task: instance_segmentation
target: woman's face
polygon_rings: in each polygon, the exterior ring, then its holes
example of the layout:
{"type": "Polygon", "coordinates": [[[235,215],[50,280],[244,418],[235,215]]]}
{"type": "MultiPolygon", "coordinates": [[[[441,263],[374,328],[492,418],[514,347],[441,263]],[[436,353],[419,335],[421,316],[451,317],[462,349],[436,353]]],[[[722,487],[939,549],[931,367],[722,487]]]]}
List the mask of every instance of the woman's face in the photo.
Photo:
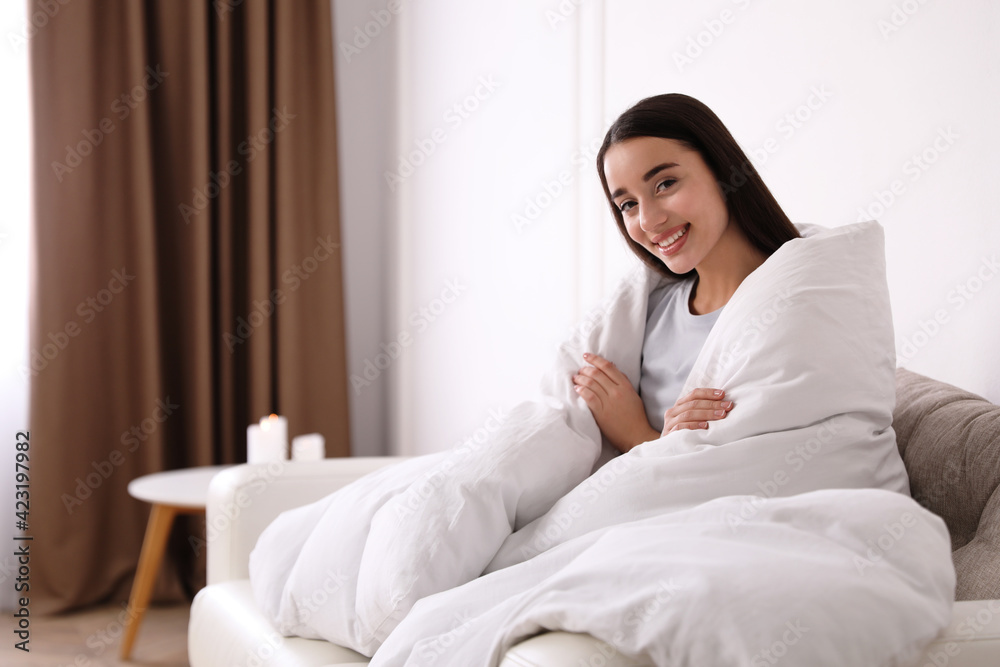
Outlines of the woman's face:
{"type": "Polygon", "coordinates": [[[729,214],[715,177],[698,152],[674,140],[655,137],[636,137],[614,145],[607,150],[604,161],[605,174],[614,205],[620,209],[629,236],[661,260],[673,273],[684,274],[697,267],[712,251],[726,232],[737,233],[735,225],[729,226],[729,214]]]}

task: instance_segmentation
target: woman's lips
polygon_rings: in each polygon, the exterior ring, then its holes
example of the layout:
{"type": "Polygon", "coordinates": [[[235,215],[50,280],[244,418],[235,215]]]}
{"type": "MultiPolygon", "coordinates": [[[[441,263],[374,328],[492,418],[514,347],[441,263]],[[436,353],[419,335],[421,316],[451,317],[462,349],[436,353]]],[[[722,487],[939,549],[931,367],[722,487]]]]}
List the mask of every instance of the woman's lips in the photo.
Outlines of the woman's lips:
{"type": "Polygon", "coordinates": [[[656,251],[662,256],[667,257],[678,253],[685,244],[690,232],[690,223],[684,226],[685,233],[678,239],[666,247],[656,244],[656,251]]]}

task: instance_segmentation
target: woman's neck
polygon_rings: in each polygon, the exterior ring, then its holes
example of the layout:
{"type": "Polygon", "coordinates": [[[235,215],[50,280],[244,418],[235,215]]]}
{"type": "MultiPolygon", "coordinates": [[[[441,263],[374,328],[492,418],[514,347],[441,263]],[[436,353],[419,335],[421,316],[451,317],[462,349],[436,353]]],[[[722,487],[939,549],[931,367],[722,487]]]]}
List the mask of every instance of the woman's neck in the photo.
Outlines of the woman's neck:
{"type": "Polygon", "coordinates": [[[689,308],[693,314],[704,314],[712,312],[726,305],[744,279],[761,265],[767,258],[765,254],[750,243],[735,224],[730,223],[711,252],[695,267],[699,278],[693,288],[689,308]]]}

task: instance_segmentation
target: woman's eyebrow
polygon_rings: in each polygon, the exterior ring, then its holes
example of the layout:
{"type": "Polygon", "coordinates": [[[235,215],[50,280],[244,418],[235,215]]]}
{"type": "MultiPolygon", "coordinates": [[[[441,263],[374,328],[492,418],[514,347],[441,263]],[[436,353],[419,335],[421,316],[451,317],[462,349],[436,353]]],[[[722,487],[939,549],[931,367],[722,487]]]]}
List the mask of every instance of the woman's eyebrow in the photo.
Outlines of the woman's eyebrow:
{"type": "MultiPolygon", "coordinates": [[[[642,178],[643,182],[648,182],[663,170],[678,166],[677,163],[670,162],[666,163],[663,163],[654,167],[644,174],[642,178]]],[[[625,188],[618,188],[612,193],[611,197],[612,201],[626,192],[625,188]]]]}

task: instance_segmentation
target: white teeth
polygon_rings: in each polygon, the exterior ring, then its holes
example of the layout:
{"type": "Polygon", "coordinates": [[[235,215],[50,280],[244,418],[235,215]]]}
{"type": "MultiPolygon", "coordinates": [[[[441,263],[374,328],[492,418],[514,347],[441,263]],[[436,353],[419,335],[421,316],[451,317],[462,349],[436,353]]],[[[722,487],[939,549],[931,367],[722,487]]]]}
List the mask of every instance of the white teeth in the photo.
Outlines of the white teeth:
{"type": "Polygon", "coordinates": [[[661,247],[666,247],[673,243],[680,238],[686,233],[686,226],[667,239],[657,244],[661,247]]]}

